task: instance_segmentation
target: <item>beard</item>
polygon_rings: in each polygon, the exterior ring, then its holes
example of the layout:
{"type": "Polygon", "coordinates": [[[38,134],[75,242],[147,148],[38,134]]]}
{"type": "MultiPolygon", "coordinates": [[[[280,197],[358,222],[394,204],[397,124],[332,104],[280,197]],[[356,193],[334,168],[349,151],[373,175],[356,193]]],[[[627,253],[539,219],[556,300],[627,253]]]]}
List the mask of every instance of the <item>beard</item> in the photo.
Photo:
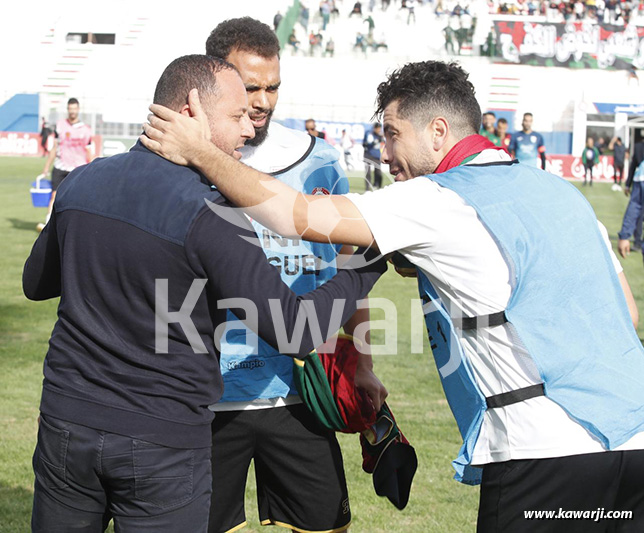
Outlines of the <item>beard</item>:
{"type": "Polygon", "coordinates": [[[265,140],[268,134],[268,130],[270,123],[272,117],[273,111],[267,112],[266,120],[265,124],[259,128],[255,128],[255,135],[252,139],[248,139],[245,144],[246,145],[255,147],[261,145],[265,140]]]}

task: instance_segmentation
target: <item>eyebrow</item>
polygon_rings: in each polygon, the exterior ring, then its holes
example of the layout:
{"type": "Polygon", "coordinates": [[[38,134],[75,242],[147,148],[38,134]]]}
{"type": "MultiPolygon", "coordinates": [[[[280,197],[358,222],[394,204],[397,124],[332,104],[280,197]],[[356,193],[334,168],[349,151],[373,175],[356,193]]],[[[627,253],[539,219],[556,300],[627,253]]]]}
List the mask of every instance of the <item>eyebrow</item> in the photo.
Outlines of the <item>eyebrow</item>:
{"type": "Polygon", "coordinates": [[[257,91],[262,89],[267,90],[276,90],[280,88],[281,82],[280,82],[267,86],[263,86],[252,84],[245,85],[245,89],[248,91],[252,92],[257,91]]]}

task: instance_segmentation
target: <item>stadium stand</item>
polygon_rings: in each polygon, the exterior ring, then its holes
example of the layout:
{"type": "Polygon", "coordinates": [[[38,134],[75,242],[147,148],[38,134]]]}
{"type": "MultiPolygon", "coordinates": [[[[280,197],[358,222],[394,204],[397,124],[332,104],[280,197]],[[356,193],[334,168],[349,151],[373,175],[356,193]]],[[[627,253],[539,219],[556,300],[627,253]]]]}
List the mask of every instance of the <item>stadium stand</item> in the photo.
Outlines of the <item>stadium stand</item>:
{"type": "Polygon", "coordinates": [[[543,2],[513,0],[484,2],[448,0],[413,2],[414,18],[404,2],[362,1],[362,16],[350,15],[355,2],[328,1],[326,14],[318,1],[279,0],[210,5],[187,0],[187,5],[200,10],[187,24],[177,23],[175,10],[161,3],[130,5],[118,0],[101,17],[100,23],[85,13],[81,1],[72,0],[63,14],[56,5],[43,5],[26,28],[9,27],[0,37],[10,53],[0,57],[0,65],[7,72],[21,72],[20,76],[5,77],[0,85],[0,105],[21,93],[40,94],[40,104],[31,114],[53,121],[64,114],[64,100],[73,95],[83,101],[83,120],[104,138],[104,155],[124,150],[134,142],[152,96],[148,91],[167,62],[180,55],[202,51],[204,38],[219,20],[249,14],[271,25],[277,11],[284,15],[277,32],[283,43],[282,76],[285,81],[276,118],[293,126],[312,115],[333,141],[339,139],[342,129],[347,129],[359,146],[365,125],[371,122],[376,87],[389,71],[409,61],[432,59],[456,59],[471,73],[481,106],[508,120],[510,133],[519,129],[523,112],[534,112],[536,129],[544,135],[548,154],[580,154],[590,128],[596,128],[595,136],[612,137],[622,108],[626,109],[628,128],[640,128],[644,99],[639,88],[638,70],[644,67],[644,59],[619,43],[644,41],[643,9],[634,1],[543,2]],[[598,19],[609,38],[595,49],[584,43],[596,43],[598,19]],[[300,44],[297,51],[286,43],[293,32],[300,44]],[[529,33],[530,42],[516,42],[515,34],[529,33]],[[570,9],[581,16],[568,17],[570,24],[559,23],[570,9]],[[311,48],[308,40],[311,33],[319,43],[311,48]],[[628,12],[629,26],[618,26],[628,12]]]}

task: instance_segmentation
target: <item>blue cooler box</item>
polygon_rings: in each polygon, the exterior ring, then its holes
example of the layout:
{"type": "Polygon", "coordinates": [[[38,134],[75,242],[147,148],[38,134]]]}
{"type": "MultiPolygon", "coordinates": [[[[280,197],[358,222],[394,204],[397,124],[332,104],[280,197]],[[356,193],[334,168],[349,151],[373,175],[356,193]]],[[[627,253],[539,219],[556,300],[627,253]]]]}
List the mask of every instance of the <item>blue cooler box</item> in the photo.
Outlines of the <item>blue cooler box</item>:
{"type": "Polygon", "coordinates": [[[45,178],[44,174],[37,177],[37,181],[31,183],[32,187],[30,190],[33,207],[48,207],[52,192],[51,182],[45,178]]]}

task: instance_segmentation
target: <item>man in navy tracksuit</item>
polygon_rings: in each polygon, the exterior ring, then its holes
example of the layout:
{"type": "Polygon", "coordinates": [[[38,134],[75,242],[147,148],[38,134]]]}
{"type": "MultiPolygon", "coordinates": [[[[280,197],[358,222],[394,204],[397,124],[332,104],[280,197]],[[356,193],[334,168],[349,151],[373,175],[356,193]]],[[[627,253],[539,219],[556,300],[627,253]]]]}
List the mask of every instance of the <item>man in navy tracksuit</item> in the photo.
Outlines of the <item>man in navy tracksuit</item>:
{"type": "MultiPolygon", "coordinates": [[[[215,341],[217,326],[226,320],[227,308],[245,307],[239,314],[251,320],[255,310],[258,334],[277,349],[283,335],[273,325],[269,299],[279,302],[289,340],[303,302],[313,302],[321,331],[328,332],[335,300],[347,298],[340,317],[344,323],[355,311],[355,300],[365,297],[385,267],[379,262],[359,270],[345,270],[317,291],[297,297],[282,281],[277,271],[268,264],[247,220],[233,213],[226,221],[213,212],[204,200],[220,206],[227,203],[195,170],[174,165],[137,144],[129,153],[97,161],[74,171],[60,188],[52,218],[36,242],[24,269],[23,284],[26,296],[36,301],[61,296],[57,318],[45,362],[38,443],[34,456],[35,484],[32,531],[103,531],[112,517],[121,532],[207,531],[211,486],[210,463],[212,413],[206,408],[221,397],[222,384],[215,341]]],[[[246,90],[235,69],[226,62],[206,56],[185,56],[168,65],[157,86],[154,100],[187,115],[191,113],[185,97],[193,86],[204,96],[213,143],[239,158],[238,148],[255,133],[248,118],[246,90]]],[[[279,350],[294,355],[306,355],[318,341],[307,323],[300,341],[279,350]]]]}
{"type": "Polygon", "coordinates": [[[644,199],[644,139],[634,145],[633,156],[630,163],[628,177],[625,186],[625,194],[631,196],[623,219],[622,227],[618,235],[619,239],[618,244],[619,253],[624,257],[630,253],[630,240],[631,235],[635,235],[637,239],[638,229],[641,233],[641,219],[643,211],[644,199]]]}

